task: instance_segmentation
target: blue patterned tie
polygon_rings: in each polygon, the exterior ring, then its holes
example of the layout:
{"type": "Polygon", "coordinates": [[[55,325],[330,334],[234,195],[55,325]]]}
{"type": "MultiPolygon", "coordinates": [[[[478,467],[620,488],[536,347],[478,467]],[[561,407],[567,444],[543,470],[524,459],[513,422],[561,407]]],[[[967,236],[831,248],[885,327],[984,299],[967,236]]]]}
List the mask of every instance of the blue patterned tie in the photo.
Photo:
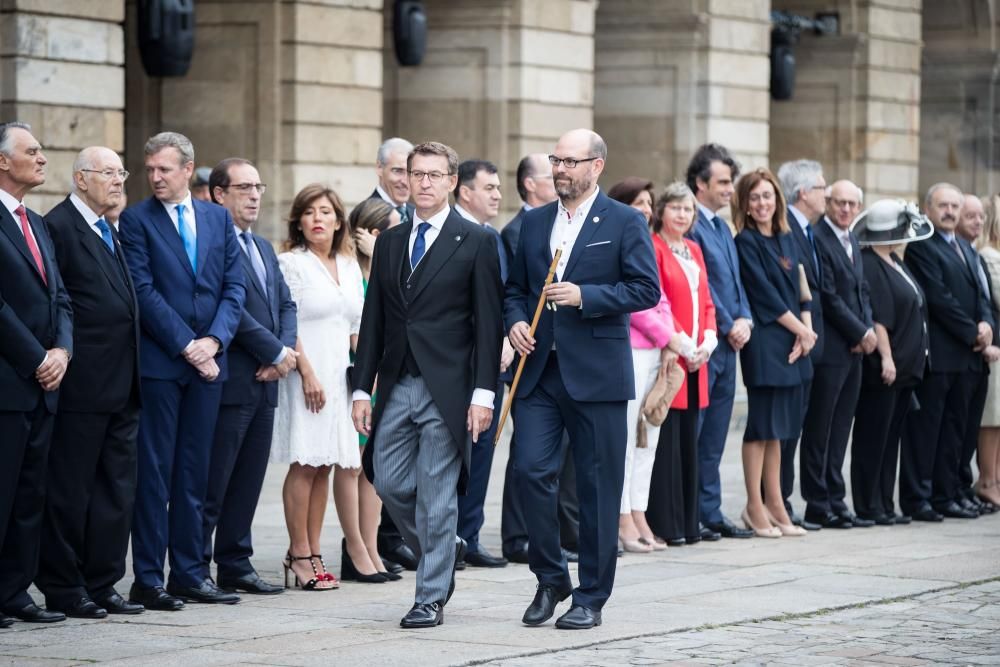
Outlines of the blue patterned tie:
{"type": "Polygon", "coordinates": [[[178,231],[179,235],[194,273],[197,269],[196,264],[197,253],[196,242],[194,235],[188,226],[184,216],[185,207],[184,204],[176,204],[178,231]]]}
{"type": "Polygon", "coordinates": [[[261,288],[266,292],[267,285],[265,268],[262,259],[259,255],[259,251],[254,244],[250,231],[240,232],[240,236],[252,267],[260,283],[261,288]]]}
{"type": "Polygon", "coordinates": [[[103,241],[113,255],[116,255],[116,252],[109,225],[104,218],[100,218],[94,225],[100,230],[103,241]]]}
{"type": "Polygon", "coordinates": [[[430,223],[422,222],[418,226],[418,231],[411,254],[411,271],[415,268],[425,253],[426,249],[425,234],[431,226],[430,223]]]}
{"type": "Polygon", "coordinates": [[[400,218],[400,224],[407,224],[409,221],[409,217],[406,205],[404,204],[397,207],[396,209],[399,214],[400,218]]]}

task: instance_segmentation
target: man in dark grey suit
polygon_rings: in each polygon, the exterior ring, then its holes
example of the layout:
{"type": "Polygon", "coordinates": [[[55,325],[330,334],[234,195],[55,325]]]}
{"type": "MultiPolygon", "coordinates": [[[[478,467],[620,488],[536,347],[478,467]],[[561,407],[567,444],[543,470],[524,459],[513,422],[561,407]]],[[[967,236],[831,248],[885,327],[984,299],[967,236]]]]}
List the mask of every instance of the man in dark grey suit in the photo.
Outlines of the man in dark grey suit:
{"type": "Polygon", "coordinates": [[[502,338],[502,286],[495,238],[481,227],[465,220],[448,206],[448,196],[457,183],[458,158],[454,150],[435,141],[414,147],[407,164],[415,207],[414,221],[387,229],[376,242],[355,360],[353,421],[358,431],[371,438],[363,453],[364,468],[401,533],[418,557],[415,603],[399,624],[408,628],[435,627],[443,622],[443,608],[454,588],[454,568],[464,549],[456,544],[457,492],[464,492],[468,479],[472,445],[491,424],[502,338]],[[380,397],[373,414],[370,398],[377,374],[380,397]]]}

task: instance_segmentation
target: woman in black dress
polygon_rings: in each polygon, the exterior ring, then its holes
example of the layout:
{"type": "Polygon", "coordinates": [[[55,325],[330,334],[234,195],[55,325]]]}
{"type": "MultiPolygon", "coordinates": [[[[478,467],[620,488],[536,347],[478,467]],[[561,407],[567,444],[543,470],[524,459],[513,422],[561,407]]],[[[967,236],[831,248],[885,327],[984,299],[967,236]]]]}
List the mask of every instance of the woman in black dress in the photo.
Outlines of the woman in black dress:
{"type": "Polygon", "coordinates": [[[748,505],[742,513],[743,522],[759,537],[802,536],[806,531],[793,525],[784,507],[780,485],[780,440],[798,437],[802,422],[802,383],[811,377],[812,367],[807,355],[817,340],[808,311],[810,297],[799,262],[797,247],[788,227],[785,201],[775,177],[767,169],[759,168],[740,178],[732,204],[733,218],[738,234],[735,240],[740,262],[740,273],[750,304],[754,327],[750,340],[741,351],[741,367],[748,394],[748,416],[742,451],[748,505]]]}
{"type": "Polygon", "coordinates": [[[929,350],[926,303],[922,289],[906,268],[897,252],[904,244],[928,238],[933,234],[933,225],[912,206],[897,200],[880,200],[857,218],[854,230],[863,249],[861,254],[865,278],[869,285],[873,319],[877,340],[876,350],[864,358],[861,390],[856,410],[852,440],[851,484],[854,509],[857,516],[885,525],[910,521],[895,512],[893,499],[902,423],[911,409],[914,389],[921,379],[927,366],[929,350]]]}

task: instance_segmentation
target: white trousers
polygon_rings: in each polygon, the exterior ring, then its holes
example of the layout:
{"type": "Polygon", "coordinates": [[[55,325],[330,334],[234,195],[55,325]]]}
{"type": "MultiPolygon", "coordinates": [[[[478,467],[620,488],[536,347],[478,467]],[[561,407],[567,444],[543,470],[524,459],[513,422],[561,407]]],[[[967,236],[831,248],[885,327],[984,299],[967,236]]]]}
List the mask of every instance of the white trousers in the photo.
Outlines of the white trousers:
{"type": "Polygon", "coordinates": [[[620,513],[625,514],[634,511],[643,511],[647,509],[651,478],[660,429],[643,422],[646,432],[647,448],[636,448],[638,419],[643,399],[654,384],[659,371],[661,350],[657,349],[631,349],[632,354],[634,369],[636,399],[629,401],[627,409],[628,442],[626,452],[625,471],[620,513]]]}

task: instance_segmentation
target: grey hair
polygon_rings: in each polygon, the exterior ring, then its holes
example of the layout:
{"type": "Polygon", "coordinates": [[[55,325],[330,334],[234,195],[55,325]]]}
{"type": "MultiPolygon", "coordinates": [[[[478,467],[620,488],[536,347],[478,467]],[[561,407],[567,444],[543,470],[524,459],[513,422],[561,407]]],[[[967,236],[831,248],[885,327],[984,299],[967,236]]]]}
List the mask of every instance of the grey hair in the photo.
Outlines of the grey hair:
{"type": "Polygon", "coordinates": [[[800,159],[782,164],[778,169],[777,176],[787,203],[791,205],[798,201],[801,195],[815,186],[817,178],[822,176],[822,165],[817,161],[805,159],[800,159]]]}
{"type": "Polygon", "coordinates": [[[608,149],[606,143],[600,135],[595,132],[592,132],[590,148],[591,157],[599,158],[605,161],[607,160],[608,149]]]}
{"type": "Polygon", "coordinates": [[[394,153],[402,153],[408,155],[413,149],[413,144],[405,139],[398,137],[394,137],[387,140],[380,145],[377,154],[377,165],[384,165],[388,162],[390,155],[394,153]]]}
{"type": "Polygon", "coordinates": [[[671,202],[690,198],[695,200],[695,195],[688,185],[682,181],[675,181],[666,186],[660,198],[666,202],[671,202]]]}
{"type": "Polygon", "coordinates": [[[31,125],[21,122],[13,121],[0,124],[0,153],[9,157],[12,155],[12,139],[9,130],[14,129],[22,129],[31,132],[31,125]]]}
{"type": "Polygon", "coordinates": [[[181,159],[179,164],[183,165],[194,162],[195,156],[193,145],[191,141],[185,136],[179,133],[166,131],[156,134],[147,141],[144,147],[144,155],[150,156],[155,154],[166,148],[171,147],[175,148],[179,151],[181,159]]]}
{"type": "Polygon", "coordinates": [[[961,189],[951,183],[945,182],[939,182],[930,186],[926,192],[925,201],[925,206],[930,206],[934,194],[939,190],[947,188],[951,189],[958,193],[960,197],[962,197],[964,204],[964,198],[965,196],[961,189]]]}

